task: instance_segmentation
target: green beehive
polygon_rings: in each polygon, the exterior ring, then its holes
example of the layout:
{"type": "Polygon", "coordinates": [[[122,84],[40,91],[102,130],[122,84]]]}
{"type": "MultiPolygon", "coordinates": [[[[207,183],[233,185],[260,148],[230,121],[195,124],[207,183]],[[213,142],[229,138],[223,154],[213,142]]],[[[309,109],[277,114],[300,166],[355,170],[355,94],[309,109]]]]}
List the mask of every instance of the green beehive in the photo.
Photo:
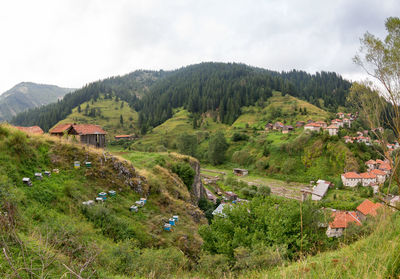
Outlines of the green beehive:
{"type": "Polygon", "coordinates": [[[88,168],[91,168],[92,167],[92,163],[90,162],[85,162],[85,166],[88,168]]]}

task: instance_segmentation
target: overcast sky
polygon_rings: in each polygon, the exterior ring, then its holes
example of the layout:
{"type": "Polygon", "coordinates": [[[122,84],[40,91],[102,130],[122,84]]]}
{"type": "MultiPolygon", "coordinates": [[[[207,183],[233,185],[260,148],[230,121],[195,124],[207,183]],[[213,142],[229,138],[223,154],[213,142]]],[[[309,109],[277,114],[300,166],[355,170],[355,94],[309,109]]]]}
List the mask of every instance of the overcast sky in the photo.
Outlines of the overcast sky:
{"type": "Polygon", "coordinates": [[[352,63],[352,59],[359,47],[359,38],[367,31],[382,37],[385,35],[384,22],[386,17],[400,15],[400,0],[341,0],[337,1],[305,0],[224,1],[212,0],[177,1],[173,0],[110,0],[106,1],[94,0],[25,0],[0,0],[0,93],[23,81],[29,81],[78,88],[89,82],[115,75],[123,74],[139,69],[167,70],[205,61],[238,62],[274,70],[285,70],[298,69],[310,72],[321,71],[335,71],[350,79],[359,79],[364,72],[352,63]]]}

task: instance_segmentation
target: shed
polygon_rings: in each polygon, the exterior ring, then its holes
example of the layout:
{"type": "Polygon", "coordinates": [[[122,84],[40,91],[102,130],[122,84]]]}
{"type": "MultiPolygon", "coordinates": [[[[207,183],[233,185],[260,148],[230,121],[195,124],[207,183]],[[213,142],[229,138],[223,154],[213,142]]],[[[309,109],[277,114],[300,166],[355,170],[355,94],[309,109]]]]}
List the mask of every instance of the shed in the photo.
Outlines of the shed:
{"type": "Polygon", "coordinates": [[[81,143],[96,146],[94,147],[104,148],[106,141],[105,135],[107,134],[100,126],[92,124],[60,124],[50,130],[50,135],[61,136],[65,134],[71,135],[75,135],[79,136],[81,143]]]}
{"type": "Polygon", "coordinates": [[[226,191],[228,192],[225,192],[226,197],[227,195],[228,200],[235,201],[238,197],[236,193],[235,195],[235,193],[231,191],[226,191]]]}
{"type": "Polygon", "coordinates": [[[326,194],[331,184],[329,181],[322,180],[318,180],[317,183],[317,184],[314,188],[312,194],[312,200],[317,201],[321,200],[326,194]]]}
{"type": "Polygon", "coordinates": [[[248,170],[245,169],[235,168],[234,167],[233,172],[234,174],[238,176],[244,176],[248,174],[248,170]]]}
{"type": "Polygon", "coordinates": [[[15,128],[21,131],[26,133],[37,134],[42,134],[45,132],[38,126],[23,127],[21,126],[15,126],[15,128]]]}

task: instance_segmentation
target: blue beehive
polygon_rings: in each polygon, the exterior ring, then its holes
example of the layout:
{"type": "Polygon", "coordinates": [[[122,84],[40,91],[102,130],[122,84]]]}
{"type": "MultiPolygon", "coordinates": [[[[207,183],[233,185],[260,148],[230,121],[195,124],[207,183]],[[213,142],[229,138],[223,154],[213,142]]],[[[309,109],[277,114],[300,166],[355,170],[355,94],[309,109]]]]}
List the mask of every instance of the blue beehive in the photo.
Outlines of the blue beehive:
{"type": "Polygon", "coordinates": [[[174,215],[173,218],[175,221],[176,223],[178,220],[178,216],[176,215],[174,215]]]}
{"type": "Polygon", "coordinates": [[[116,195],[116,191],[112,190],[110,190],[109,192],[108,190],[108,194],[112,197],[116,195]]]}
{"type": "Polygon", "coordinates": [[[164,229],[165,231],[169,231],[170,233],[171,229],[171,225],[169,223],[165,223],[167,224],[164,224],[164,229]]]}
{"type": "Polygon", "coordinates": [[[170,218],[169,220],[169,224],[172,226],[175,226],[175,219],[174,218],[170,218]]]}
{"type": "Polygon", "coordinates": [[[140,198],[140,202],[141,200],[145,205],[147,201],[147,199],[146,198],[140,198]]]}
{"type": "Polygon", "coordinates": [[[103,192],[100,192],[98,195],[98,197],[102,198],[104,200],[108,199],[107,198],[107,193],[103,192]]]}

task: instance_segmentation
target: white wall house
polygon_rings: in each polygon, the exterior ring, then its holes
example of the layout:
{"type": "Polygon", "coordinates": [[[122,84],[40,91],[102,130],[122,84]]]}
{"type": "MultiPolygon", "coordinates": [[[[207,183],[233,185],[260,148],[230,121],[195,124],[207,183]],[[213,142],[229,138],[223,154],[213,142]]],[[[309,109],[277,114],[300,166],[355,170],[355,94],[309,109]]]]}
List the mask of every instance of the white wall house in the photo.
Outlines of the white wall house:
{"type": "Polygon", "coordinates": [[[333,136],[338,134],[339,128],[338,126],[331,124],[333,125],[331,125],[326,128],[330,136],[333,136]]]}
{"type": "Polygon", "coordinates": [[[341,178],[344,186],[353,187],[357,186],[358,183],[362,183],[362,179],[360,175],[354,172],[348,172],[346,173],[341,175],[341,178]]]}
{"type": "Polygon", "coordinates": [[[372,170],[376,168],[376,162],[374,160],[370,160],[365,163],[369,170],[372,170]]]}
{"type": "Polygon", "coordinates": [[[362,179],[362,186],[375,186],[377,182],[377,177],[373,173],[369,173],[365,172],[367,173],[361,173],[360,175],[362,179]]]}
{"type": "Polygon", "coordinates": [[[319,132],[321,129],[321,125],[314,123],[308,123],[310,124],[306,124],[304,127],[304,130],[315,131],[319,132]]]}
{"type": "Polygon", "coordinates": [[[340,237],[343,233],[350,223],[354,223],[357,225],[361,225],[361,222],[354,211],[349,212],[345,211],[335,211],[332,213],[333,221],[329,223],[328,230],[327,228],[326,235],[329,237],[340,237]]]}
{"type": "Polygon", "coordinates": [[[376,180],[377,184],[383,184],[385,182],[387,174],[383,171],[378,169],[375,169],[371,170],[371,173],[375,175],[376,176],[376,180]]]}

